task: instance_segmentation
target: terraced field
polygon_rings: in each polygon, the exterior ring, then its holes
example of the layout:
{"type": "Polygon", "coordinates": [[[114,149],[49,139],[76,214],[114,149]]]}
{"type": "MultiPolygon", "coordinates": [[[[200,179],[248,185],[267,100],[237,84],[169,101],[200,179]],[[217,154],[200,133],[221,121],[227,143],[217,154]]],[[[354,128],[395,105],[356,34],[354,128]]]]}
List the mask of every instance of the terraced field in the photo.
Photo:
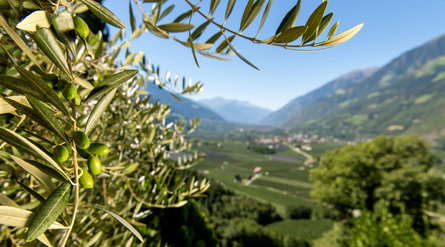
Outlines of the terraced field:
{"type": "MultiPolygon", "coordinates": [[[[221,142],[207,140],[199,147],[199,151],[204,153],[208,156],[199,164],[194,169],[237,193],[274,205],[283,218],[287,218],[286,211],[286,207],[302,205],[308,206],[317,212],[318,206],[310,199],[310,192],[312,188],[312,184],[309,179],[309,172],[310,168],[304,165],[306,157],[287,148],[283,147],[276,154],[270,155],[263,155],[248,149],[246,144],[242,142],[232,141],[221,142]],[[253,170],[257,167],[261,167],[262,171],[260,176],[247,186],[244,184],[255,175],[253,170]]],[[[293,229],[302,229],[308,225],[312,225],[310,237],[306,231],[301,231],[293,230],[289,233],[306,238],[315,239],[321,236],[322,232],[330,229],[333,224],[329,221],[324,219],[310,220],[287,220],[270,225],[270,229],[289,232],[289,227],[293,229]]],[[[334,144],[314,144],[309,154],[317,159],[325,152],[338,146],[334,144]]]]}

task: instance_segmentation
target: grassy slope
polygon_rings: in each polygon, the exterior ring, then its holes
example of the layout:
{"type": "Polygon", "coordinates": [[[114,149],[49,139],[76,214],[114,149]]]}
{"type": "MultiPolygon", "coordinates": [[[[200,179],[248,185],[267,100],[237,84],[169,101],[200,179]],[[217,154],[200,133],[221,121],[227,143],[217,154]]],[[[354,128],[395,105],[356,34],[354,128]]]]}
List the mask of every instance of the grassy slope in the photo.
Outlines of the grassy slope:
{"type": "MultiPolygon", "coordinates": [[[[310,198],[310,191],[313,185],[309,180],[309,174],[308,169],[304,165],[305,157],[289,150],[285,150],[274,155],[262,155],[249,150],[245,144],[240,142],[224,142],[220,148],[215,146],[204,145],[199,148],[201,152],[207,153],[208,157],[194,168],[200,171],[208,170],[209,174],[207,176],[223,183],[225,187],[229,188],[237,193],[253,198],[266,203],[271,203],[283,217],[286,217],[286,207],[293,205],[301,205],[308,206],[317,211],[318,207],[310,198]],[[239,182],[234,181],[235,175],[240,175],[244,180],[253,175],[253,169],[259,165],[267,175],[263,175],[249,186],[246,186],[239,182]]],[[[297,235],[310,240],[320,237],[323,232],[330,229],[333,226],[329,220],[321,219],[316,220],[287,220],[271,225],[271,229],[275,229],[280,232],[286,231],[287,228],[293,229],[289,233],[293,234],[298,231],[297,235]],[[310,234],[305,229],[309,223],[311,226],[310,234]]],[[[313,151],[308,152],[316,158],[328,150],[338,146],[331,144],[313,144],[313,151]]]]}

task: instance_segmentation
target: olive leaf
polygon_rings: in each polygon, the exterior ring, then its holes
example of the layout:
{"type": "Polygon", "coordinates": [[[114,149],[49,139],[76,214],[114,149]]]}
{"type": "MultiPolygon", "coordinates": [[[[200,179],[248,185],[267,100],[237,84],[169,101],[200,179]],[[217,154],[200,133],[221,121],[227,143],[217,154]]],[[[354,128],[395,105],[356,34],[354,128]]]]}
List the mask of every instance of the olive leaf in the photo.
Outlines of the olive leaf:
{"type": "Polygon", "coordinates": [[[39,47],[43,52],[58,68],[62,70],[65,74],[70,75],[70,72],[66,58],[62,49],[58,43],[57,39],[51,30],[47,28],[38,28],[35,37],[36,42],[39,47]]]}
{"type": "Polygon", "coordinates": [[[0,86],[2,86],[16,93],[24,95],[32,95],[32,96],[41,100],[46,100],[44,101],[48,100],[36,90],[32,87],[30,87],[30,83],[24,80],[10,76],[6,75],[0,75],[0,86]]]}
{"type": "Polygon", "coordinates": [[[105,212],[110,215],[117,220],[129,230],[142,242],[144,242],[144,240],[141,234],[127,221],[118,215],[112,212],[100,207],[94,207],[105,212]]]}
{"type": "Polygon", "coordinates": [[[6,32],[11,38],[19,47],[31,60],[37,67],[41,69],[42,68],[34,55],[27,45],[17,33],[11,28],[3,17],[3,16],[0,15],[0,26],[2,26],[6,32]]]}
{"type": "Polygon", "coordinates": [[[36,155],[49,163],[61,174],[63,174],[63,177],[67,180],[69,180],[68,176],[64,172],[60,167],[58,163],[51,157],[47,151],[37,146],[29,140],[14,132],[6,128],[0,127],[0,139],[1,139],[10,145],[20,149],[22,149],[36,155]]]}
{"type": "Polygon", "coordinates": [[[55,116],[51,110],[39,101],[33,97],[31,96],[27,96],[28,101],[32,107],[35,111],[35,113],[39,116],[42,121],[46,123],[45,125],[50,127],[49,128],[49,129],[61,138],[68,143],[70,143],[70,141],[66,134],[64,129],[60,122],[59,121],[55,116]]]}
{"type": "Polygon", "coordinates": [[[20,22],[16,25],[16,28],[26,31],[33,32],[35,32],[38,27],[43,27],[47,28],[51,27],[51,23],[49,18],[47,12],[42,10],[38,10],[33,12],[27,16],[20,22]]]}
{"type": "Polygon", "coordinates": [[[227,41],[227,43],[230,47],[231,50],[234,51],[237,56],[246,63],[257,70],[261,70],[259,68],[252,63],[239,53],[227,38],[225,35],[226,34],[223,34],[227,41]]]}
{"type": "Polygon", "coordinates": [[[292,27],[295,23],[298,17],[301,6],[301,0],[298,0],[297,4],[286,14],[282,21],[277,29],[275,34],[278,34],[287,29],[292,27]]]}
{"type": "Polygon", "coordinates": [[[308,28],[306,32],[303,36],[303,43],[306,43],[316,32],[318,27],[319,27],[322,20],[327,7],[328,1],[325,1],[320,4],[307,20],[306,25],[308,28]]]}
{"type": "Polygon", "coordinates": [[[49,191],[53,191],[56,187],[52,181],[51,181],[50,177],[32,165],[21,159],[13,155],[9,156],[22,168],[29,173],[34,177],[49,191]]]}
{"type": "Polygon", "coordinates": [[[69,182],[65,182],[52,192],[47,199],[39,208],[31,220],[29,228],[26,237],[26,241],[31,241],[35,239],[46,231],[56,220],[65,208],[65,207],[69,200],[71,192],[71,185],[69,182]]]}
{"type": "Polygon", "coordinates": [[[342,43],[345,42],[355,36],[362,28],[364,24],[362,23],[344,32],[333,37],[332,38],[320,43],[317,43],[317,45],[330,46],[334,46],[342,43]]]}
{"type": "Polygon", "coordinates": [[[44,202],[46,199],[41,195],[37,192],[28,186],[24,184],[19,181],[16,181],[16,183],[17,183],[29,193],[35,198],[41,202],[44,202]]]}
{"type": "MultiPolygon", "coordinates": [[[[19,66],[15,66],[16,70],[19,72],[23,79],[27,81],[29,87],[35,91],[39,96],[35,98],[41,99],[45,99],[44,100],[51,103],[58,109],[64,113],[68,116],[70,116],[70,115],[64,104],[62,103],[60,99],[55,93],[41,78],[37,76],[33,73],[19,66]]],[[[33,96],[35,95],[33,94],[29,94],[33,96]]]]}
{"type": "Polygon", "coordinates": [[[106,109],[110,103],[114,96],[117,90],[117,87],[104,95],[97,103],[94,107],[89,116],[86,125],[85,129],[85,133],[88,134],[92,129],[94,125],[106,109]]]}
{"type": "Polygon", "coordinates": [[[229,0],[227,4],[225,15],[225,20],[227,20],[230,16],[233,10],[234,5],[236,1],[237,0],[229,0]]]}
{"type": "Polygon", "coordinates": [[[294,41],[300,37],[307,31],[308,27],[306,26],[296,26],[298,27],[294,27],[287,29],[278,35],[273,41],[273,42],[278,43],[289,43],[294,41]]]}
{"type": "MultiPolygon", "coordinates": [[[[7,225],[5,226],[20,227],[28,227],[34,214],[33,212],[19,208],[10,206],[0,206],[0,224],[7,225]]],[[[49,226],[48,229],[58,229],[60,230],[69,228],[57,222],[55,222],[49,226]]]]}
{"type": "Polygon", "coordinates": [[[158,28],[167,32],[185,32],[190,30],[194,28],[194,25],[185,23],[168,23],[170,24],[165,24],[157,26],[158,28]]]}
{"type": "Polygon", "coordinates": [[[116,88],[122,84],[135,76],[140,71],[136,70],[126,70],[119,72],[108,77],[102,82],[95,87],[89,94],[86,99],[87,101],[93,98],[104,95],[105,94],[116,88]]]}
{"type": "Polygon", "coordinates": [[[1,193],[0,194],[0,205],[6,206],[17,207],[21,207],[17,204],[11,199],[5,195],[1,193]]]}
{"type": "Polygon", "coordinates": [[[85,5],[86,5],[91,12],[100,19],[116,27],[121,28],[125,28],[125,26],[123,22],[107,8],[102,5],[99,3],[93,0],[79,0],[85,5]]]}

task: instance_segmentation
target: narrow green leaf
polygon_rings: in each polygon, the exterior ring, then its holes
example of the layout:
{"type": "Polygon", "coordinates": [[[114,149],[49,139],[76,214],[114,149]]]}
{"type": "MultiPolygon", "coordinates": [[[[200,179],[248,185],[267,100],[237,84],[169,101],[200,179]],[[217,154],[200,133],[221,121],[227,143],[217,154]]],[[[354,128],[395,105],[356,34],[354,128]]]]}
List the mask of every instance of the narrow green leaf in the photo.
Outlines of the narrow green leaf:
{"type": "MultiPolygon", "coordinates": [[[[33,73],[19,66],[15,66],[16,69],[20,74],[24,80],[28,82],[29,87],[36,91],[35,92],[39,94],[38,100],[39,99],[43,99],[48,102],[52,104],[58,109],[68,116],[70,115],[64,104],[62,103],[60,99],[55,93],[41,78],[37,76],[33,73]]],[[[33,96],[35,95],[33,94],[29,94],[33,96]]]]}
{"type": "Polygon", "coordinates": [[[32,165],[36,168],[38,169],[45,174],[50,176],[62,182],[63,182],[67,181],[62,174],[54,169],[46,165],[40,163],[34,160],[25,159],[25,163],[26,162],[32,165]]]}
{"type": "Polygon", "coordinates": [[[248,18],[251,13],[252,8],[254,5],[255,0],[249,0],[247,3],[245,8],[244,9],[240,24],[240,26],[239,30],[242,30],[242,27],[245,26],[245,22],[246,23],[248,18]]]}
{"type": "Polygon", "coordinates": [[[184,102],[184,101],[173,93],[170,93],[169,91],[170,96],[174,98],[176,100],[180,102],[184,102]]]}
{"type": "Polygon", "coordinates": [[[28,186],[24,184],[19,181],[16,180],[16,184],[17,183],[22,187],[30,194],[35,198],[41,202],[44,202],[46,199],[41,195],[37,192],[28,186]]]}
{"type": "Polygon", "coordinates": [[[33,143],[31,141],[12,131],[2,127],[0,127],[0,139],[8,143],[8,144],[17,148],[25,150],[31,153],[36,155],[51,164],[59,173],[63,175],[66,180],[69,180],[69,178],[60,167],[58,163],[54,160],[46,150],[40,148],[33,143]]]}
{"type": "Polygon", "coordinates": [[[26,31],[33,32],[35,32],[37,27],[42,27],[49,28],[51,25],[50,19],[49,19],[46,11],[40,10],[38,10],[33,12],[27,16],[20,22],[16,25],[16,28],[26,31]]]}
{"type": "Polygon", "coordinates": [[[213,44],[222,36],[222,32],[218,31],[220,32],[218,32],[208,39],[205,43],[212,44],[213,44]]]}
{"type": "MultiPolygon", "coordinates": [[[[214,46],[212,45],[214,44],[203,43],[205,44],[199,43],[193,43],[193,46],[195,50],[200,50],[200,51],[209,49],[214,46]]],[[[191,46],[190,42],[179,42],[182,44],[187,47],[191,48],[191,46]]]]}
{"type": "Polygon", "coordinates": [[[169,14],[174,8],[174,5],[171,5],[165,9],[161,14],[158,19],[158,21],[159,21],[169,14]]]}
{"type": "Polygon", "coordinates": [[[50,29],[46,28],[38,28],[35,37],[36,42],[39,47],[48,58],[67,75],[70,75],[70,71],[67,63],[66,58],[62,49],[59,45],[56,38],[50,29]]]}
{"type": "Polygon", "coordinates": [[[225,35],[226,34],[223,34],[226,39],[228,44],[230,47],[232,51],[234,51],[236,55],[246,63],[257,70],[261,70],[260,69],[248,60],[241,55],[235,48],[227,38],[225,35]]]}
{"type": "Polygon", "coordinates": [[[36,90],[29,86],[29,82],[26,81],[19,78],[12,77],[7,75],[0,75],[0,85],[16,93],[23,95],[31,95],[41,100],[45,100],[47,99],[40,94],[36,91],[36,90]]]}
{"type": "Polygon", "coordinates": [[[319,26],[316,31],[305,43],[307,43],[315,40],[324,32],[331,21],[333,17],[333,13],[332,12],[324,16],[319,26]]]}
{"type": "Polygon", "coordinates": [[[28,105],[28,106],[13,99],[9,98],[4,98],[4,99],[7,103],[13,107],[18,111],[24,114],[28,117],[41,125],[46,128],[50,129],[50,126],[46,125],[48,124],[42,120],[39,116],[31,107],[27,101],[28,105]]]}
{"type": "Polygon", "coordinates": [[[102,82],[95,87],[90,93],[86,99],[87,101],[93,98],[101,96],[116,88],[125,82],[137,75],[139,71],[137,70],[126,70],[112,75],[108,77],[102,82]]]}
{"type": "Polygon", "coordinates": [[[235,35],[233,35],[228,38],[222,33],[223,34],[225,38],[221,43],[216,49],[216,53],[222,53],[223,50],[229,46],[229,44],[228,43],[232,41],[235,37],[235,35]]]}
{"type": "Polygon", "coordinates": [[[49,176],[44,173],[32,165],[21,159],[13,155],[9,155],[14,161],[16,163],[23,169],[29,173],[39,181],[48,191],[52,191],[56,188],[54,184],[51,180],[49,176]]]}
{"type": "Polygon", "coordinates": [[[27,45],[18,34],[14,32],[14,31],[8,24],[4,18],[0,14],[0,26],[2,26],[7,33],[12,39],[26,55],[30,58],[33,63],[41,69],[42,69],[36,58],[33,54],[32,52],[27,45]]]}
{"type": "Polygon", "coordinates": [[[331,39],[331,36],[332,38],[335,34],[337,30],[339,23],[339,21],[337,21],[331,28],[328,33],[327,40],[331,39]]]}
{"type": "Polygon", "coordinates": [[[47,126],[49,126],[51,131],[53,132],[61,138],[68,143],[70,143],[69,139],[65,133],[65,131],[63,127],[59,121],[55,116],[52,111],[52,110],[49,109],[43,104],[32,96],[27,96],[28,101],[39,117],[45,122],[47,126]]]}
{"type": "Polygon", "coordinates": [[[209,11],[210,15],[213,15],[220,2],[220,0],[211,0],[210,5],[209,11]]]}
{"type": "Polygon", "coordinates": [[[252,8],[244,24],[241,28],[240,30],[243,31],[255,20],[259,13],[261,9],[265,2],[265,0],[257,0],[252,7],[252,8]]]}
{"type": "Polygon", "coordinates": [[[362,23],[342,33],[335,36],[330,39],[320,43],[315,44],[318,46],[334,46],[342,43],[347,41],[356,35],[362,28],[364,24],[362,23]]]}
{"type": "Polygon", "coordinates": [[[129,8],[130,20],[130,24],[132,32],[134,32],[134,31],[136,28],[135,19],[132,7],[131,0],[129,0],[129,8]]]}
{"type": "Polygon", "coordinates": [[[180,22],[191,16],[194,12],[194,10],[192,9],[190,10],[189,10],[183,13],[176,18],[173,22],[176,23],[180,22]]]}
{"type": "Polygon", "coordinates": [[[294,27],[287,29],[278,35],[273,41],[275,43],[288,43],[292,42],[296,40],[300,37],[307,31],[308,27],[306,26],[296,26],[298,27],[294,27]]]}
{"type": "Polygon", "coordinates": [[[272,7],[273,0],[269,0],[263,13],[260,25],[256,36],[258,36],[258,35],[260,32],[265,22],[270,11],[271,5],[272,7]]]}
{"type": "Polygon", "coordinates": [[[166,39],[170,37],[155,26],[153,24],[151,21],[144,20],[145,25],[150,32],[156,36],[166,39]]]}
{"type": "Polygon", "coordinates": [[[192,34],[191,33],[191,38],[193,41],[199,38],[210,23],[210,21],[207,21],[203,23],[195,29],[194,30],[192,34]]]}
{"type": "Polygon", "coordinates": [[[62,43],[66,45],[73,55],[76,56],[77,51],[76,47],[75,42],[76,35],[74,30],[75,28],[73,19],[71,15],[68,11],[65,10],[57,14],[53,14],[51,19],[58,38],[62,43]]]}
{"type": "MultiPolygon", "coordinates": [[[[28,227],[34,214],[33,212],[19,208],[10,206],[0,206],[0,224],[1,224],[14,227],[28,227]]],[[[57,222],[54,222],[48,229],[66,229],[69,228],[57,222]]]]}
{"type": "Polygon", "coordinates": [[[134,234],[141,242],[144,242],[144,240],[141,234],[127,221],[118,215],[110,211],[100,207],[94,207],[105,212],[110,215],[118,221],[134,234]]]}
{"type": "Polygon", "coordinates": [[[50,194],[48,198],[39,208],[32,219],[26,236],[26,241],[31,241],[35,239],[46,231],[56,220],[62,212],[66,206],[69,200],[71,192],[71,184],[68,182],[62,184],[50,194]]]}
{"type": "Polygon", "coordinates": [[[306,32],[303,36],[303,43],[306,43],[316,32],[318,27],[319,27],[322,20],[327,7],[328,1],[324,1],[317,7],[308,19],[306,23],[306,25],[308,28],[306,32]]]}
{"type": "Polygon", "coordinates": [[[15,207],[19,208],[20,206],[17,204],[11,199],[5,195],[1,193],[0,194],[0,205],[6,206],[15,207]]]}
{"type": "Polygon", "coordinates": [[[227,20],[231,14],[235,3],[237,1],[235,0],[229,0],[226,8],[225,16],[225,20],[227,20]]]}
{"type": "Polygon", "coordinates": [[[117,87],[104,95],[97,103],[94,107],[89,116],[86,125],[85,129],[85,133],[87,134],[91,131],[94,126],[96,122],[107,108],[114,96],[117,90],[117,87]]]}
{"type": "Polygon", "coordinates": [[[79,0],[84,4],[85,4],[92,13],[100,19],[116,27],[121,28],[125,28],[125,26],[123,22],[107,8],[102,5],[99,3],[93,0],[79,0]]]}
{"type": "Polygon", "coordinates": [[[276,31],[276,35],[289,28],[290,28],[295,25],[296,21],[298,17],[301,5],[301,0],[298,0],[297,4],[289,11],[283,19],[276,31]]]}
{"type": "Polygon", "coordinates": [[[165,24],[157,26],[158,28],[167,32],[174,32],[172,33],[179,32],[185,32],[190,30],[194,28],[194,25],[185,23],[168,23],[170,24],[165,24]]]}

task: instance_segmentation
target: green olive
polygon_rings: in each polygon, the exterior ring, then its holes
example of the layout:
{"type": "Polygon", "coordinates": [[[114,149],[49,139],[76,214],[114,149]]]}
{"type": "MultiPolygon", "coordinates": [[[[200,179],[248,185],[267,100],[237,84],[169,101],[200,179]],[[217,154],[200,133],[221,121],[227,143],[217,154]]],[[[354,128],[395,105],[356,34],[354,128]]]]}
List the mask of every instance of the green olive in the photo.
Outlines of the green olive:
{"type": "Polygon", "coordinates": [[[76,95],[76,97],[74,99],[75,105],[80,105],[81,104],[81,100],[80,96],[76,95]]]}
{"type": "Polygon", "coordinates": [[[90,189],[94,187],[94,181],[92,177],[89,173],[87,169],[82,168],[83,173],[79,180],[81,186],[87,189],[90,189]]]}
{"type": "Polygon", "coordinates": [[[69,157],[69,152],[66,147],[62,146],[58,146],[54,148],[53,153],[55,159],[60,162],[65,162],[69,157]]]}
{"type": "Polygon", "coordinates": [[[61,97],[62,99],[63,95],[62,91],[61,91],[57,89],[54,90],[56,94],[60,99],[61,97]]]}
{"type": "Polygon", "coordinates": [[[88,149],[88,150],[91,154],[100,155],[100,156],[108,154],[110,151],[110,150],[107,145],[100,143],[91,143],[91,144],[88,149]]]}
{"type": "Polygon", "coordinates": [[[79,35],[84,38],[88,38],[86,37],[88,36],[90,31],[88,26],[86,22],[81,18],[77,16],[74,18],[74,22],[75,28],[79,35]]]}
{"type": "Polygon", "coordinates": [[[78,148],[79,147],[81,149],[87,149],[90,145],[90,141],[86,134],[80,131],[76,131],[73,136],[73,138],[78,148]]]}
{"type": "Polygon", "coordinates": [[[102,171],[102,165],[99,158],[95,156],[90,156],[87,161],[87,164],[89,169],[93,175],[97,175],[101,173],[102,171]]]}
{"type": "Polygon", "coordinates": [[[68,102],[72,102],[70,101],[76,98],[75,97],[77,96],[77,90],[74,84],[70,83],[69,83],[65,85],[64,88],[63,92],[65,97],[68,101],[68,102]]]}

